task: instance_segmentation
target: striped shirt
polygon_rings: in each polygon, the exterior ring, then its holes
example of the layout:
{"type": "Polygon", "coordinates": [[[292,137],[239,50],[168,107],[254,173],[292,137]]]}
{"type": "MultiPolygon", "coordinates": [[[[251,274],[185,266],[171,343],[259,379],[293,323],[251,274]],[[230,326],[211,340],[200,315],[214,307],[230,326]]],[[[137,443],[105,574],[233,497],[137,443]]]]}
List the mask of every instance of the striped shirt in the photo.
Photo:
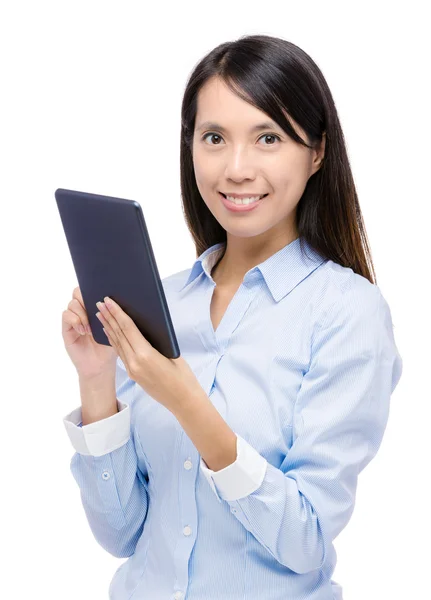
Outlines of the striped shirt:
{"type": "Polygon", "coordinates": [[[342,586],[331,578],[337,562],[333,541],[346,526],[354,509],[358,475],[378,451],[388,421],[390,398],[401,376],[403,363],[395,343],[390,309],[378,286],[353,271],[321,256],[304,241],[304,255],[298,238],[246,273],[215,332],[210,317],[210,304],[215,285],[210,272],[223,250],[224,242],[206,249],[190,268],[161,280],[181,352],[218,411],[237,436],[237,457],[234,463],[216,472],[209,469],[173,414],[130,379],[119,357],[116,370],[117,415],[83,426],[80,405],[62,420],[75,450],[70,465],[91,530],[98,544],[115,557],[127,558],[117,569],[108,588],[110,600],[342,600],[342,586]]]}

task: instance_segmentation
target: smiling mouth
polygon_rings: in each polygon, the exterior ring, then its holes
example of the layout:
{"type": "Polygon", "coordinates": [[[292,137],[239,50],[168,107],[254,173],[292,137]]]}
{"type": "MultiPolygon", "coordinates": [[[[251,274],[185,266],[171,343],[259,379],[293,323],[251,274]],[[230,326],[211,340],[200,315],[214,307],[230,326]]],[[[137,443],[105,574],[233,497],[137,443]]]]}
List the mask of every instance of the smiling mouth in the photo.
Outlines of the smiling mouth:
{"type": "MultiPolygon", "coordinates": [[[[260,200],[264,198],[270,194],[268,193],[266,194],[260,195],[260,200]]],[[[227,199],[227,197],[224,193],[220,192],[219,192],[223,197],[227,199]]],[[[253,197],[252,195],[251,197],[253,197]]]]}
{"type": "MultiPolygon", "coordinates": [[[[269,195],[268,194],[260,194],[261,199],[262,198],[266,198],[264,197],[269,195]]],[[[222,192],[219,193],[226,198],[226,194],[222,194],[224,193],[222,192]]],[[[253,194],[252,193],[250,197],[253,198],[254,198],[253,194]]]]}

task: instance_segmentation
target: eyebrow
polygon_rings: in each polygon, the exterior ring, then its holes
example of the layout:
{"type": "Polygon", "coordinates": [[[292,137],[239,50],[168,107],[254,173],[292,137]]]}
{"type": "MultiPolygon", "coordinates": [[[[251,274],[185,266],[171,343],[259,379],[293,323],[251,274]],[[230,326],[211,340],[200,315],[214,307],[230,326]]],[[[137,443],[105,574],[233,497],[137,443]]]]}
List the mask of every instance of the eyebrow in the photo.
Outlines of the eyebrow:
{"type": "MultiPolygon", "coordinates": [[[[271,121],[260,123],[250,128],[250,133],[273,128],[278,128],[277,124],[271,121]]],[[[198,131],[208,128],[209,129],[216,129],[225,133],[227,130],[222,126],[214,122],[207,121],[200,124],[197,128],[198,131]]]]}

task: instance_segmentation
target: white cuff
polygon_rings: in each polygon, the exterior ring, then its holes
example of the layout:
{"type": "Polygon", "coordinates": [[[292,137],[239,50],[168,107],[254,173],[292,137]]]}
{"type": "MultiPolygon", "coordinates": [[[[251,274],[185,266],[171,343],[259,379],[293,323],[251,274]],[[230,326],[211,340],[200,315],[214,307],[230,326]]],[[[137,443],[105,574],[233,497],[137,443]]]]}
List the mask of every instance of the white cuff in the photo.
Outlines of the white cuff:
{"type": "Polygon", "coordinates": [[[201,456],[200,463],[200,468],[217,497],[220,503],[222,498],[227,501],[234,501],[247,496],[257,490],[261,485],[265,476],[268,464],[267,460],[263,457],[248,443],[241,436],[237,435],[237,457],[235,462],[218,471],[214,471],[208,468],[201,456]]]}
{"type": "Polygon", "coordinates": [[[73,410],[62,419],[72,444],[76,451],[80,454],[84,455],[101,456],[113,451],[126,444],[130,437],[130,409],[128,404],[122,402],[117,399],[117,405],[119,412],[106,418],[86,425],[81,427],[79,425],[82,420],[82,411],[81,406],[73,410]]]}

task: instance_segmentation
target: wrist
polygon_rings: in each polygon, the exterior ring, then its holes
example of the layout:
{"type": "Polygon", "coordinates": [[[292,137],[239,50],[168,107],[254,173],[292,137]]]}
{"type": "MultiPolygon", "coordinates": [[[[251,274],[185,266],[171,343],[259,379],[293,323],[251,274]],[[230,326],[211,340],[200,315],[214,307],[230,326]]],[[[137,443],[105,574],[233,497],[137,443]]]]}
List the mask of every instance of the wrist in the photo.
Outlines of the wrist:
{"type": "Polygon", "coordinates": [[[79,385],[82,387],[98,389],[105,388],[105,387],[115,385],[115,373],[101,373],[92,376],[88,376],[78,375],[79,385]]]}

